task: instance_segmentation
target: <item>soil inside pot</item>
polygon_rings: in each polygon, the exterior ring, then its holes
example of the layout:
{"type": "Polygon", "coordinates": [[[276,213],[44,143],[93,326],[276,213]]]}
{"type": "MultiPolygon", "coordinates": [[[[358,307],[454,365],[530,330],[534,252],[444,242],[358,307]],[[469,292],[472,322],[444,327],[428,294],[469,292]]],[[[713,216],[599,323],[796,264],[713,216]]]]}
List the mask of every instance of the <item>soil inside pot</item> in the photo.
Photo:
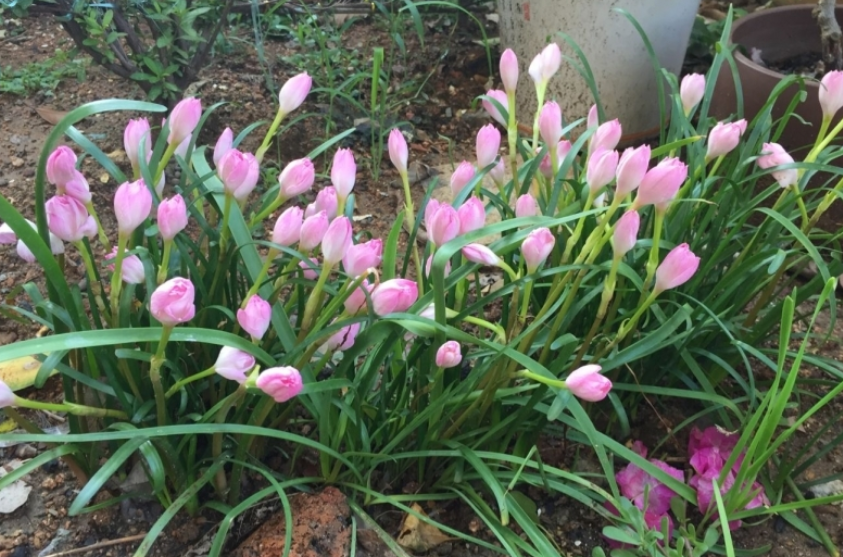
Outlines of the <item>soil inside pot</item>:
{"type": "MultiPolygon", "coordinates": [[[[768,69],[787,75],[796,75],[808,78],[820,79],[827,73],[835,69],[828,66],[822,58],[822,54],[818,52],[806,52],[778,61],[766,61],[763,57],[763,53],[760,53],[760,59],[768,69]]],[[[752,60],[758,64],[759,57],[753,55],[752,60]]]]}

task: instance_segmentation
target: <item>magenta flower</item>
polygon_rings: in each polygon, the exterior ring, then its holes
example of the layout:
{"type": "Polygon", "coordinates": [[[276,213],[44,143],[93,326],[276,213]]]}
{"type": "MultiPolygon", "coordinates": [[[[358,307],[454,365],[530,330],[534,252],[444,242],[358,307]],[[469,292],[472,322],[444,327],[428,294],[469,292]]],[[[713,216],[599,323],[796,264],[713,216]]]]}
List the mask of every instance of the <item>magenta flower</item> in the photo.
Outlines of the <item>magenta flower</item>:
{"type": "Polygon", "coordinates": [[[93,238],[97,233],[97,227],[93,218],[88,213],[84,205],[74,198],[65,195],[63,196],[55,196],[47,201],[45,205],[49,230],[62,240],[69,242],[77,242],[86,237],[93,238]]]}
{"type": "Polygon", "coordinates": [[[303,382],[299,371],[292,367],[287,366],[266,369],[257,377],[256,386],[278,403],[283,403],[297,396],[303,390],[303,382]]]}
{"type": "Polygon", "coordinates": [[[325,343],[322,348],[323,353],[327,353],[337,351],[344,351],[352,347],[359,332],[362,325],[358,322],[342,328],[332,335],[325,343]]]}
{"type": "MultiPolygon", "coordinates": [[[[483,99],[481,105],[492,118],[503,126],[507,126],[507,123],[497,106],[488,100],[483,99]]],[[[498,102],[503,108],[507,108],[508,104],[507,96],[505,92],[500,90],[490,90],[486,92],[486,96],[498,102]]]]}
{"type": "Polygon", "coordinates": [[[162,200],[158,207],[157,214],[157,219],[159,231],[162,237],[166,241],[171,240],[187,226],[188,220],[186,205],[183,198],[179,193],[171,198],[162,200]]]}
{"type": "Polygon", "coordinates": [[[478,131],[476,138],[476,154],[478,167],[482,169],[493,163],[499,154],[501,139],[501,135],[498,129],[492,124],[487,124],[478,131]]]}
{"type": "Polygon", "coordinates": [[[223,156],[233,149],[233,131],[227,126],[216,142],[213,153],[213,160],[215,167],[218,167],[223,156]]]}
{"type": "Polygon", "coordinates": [[[57,193],[60,195],[67,195],[76,199],[86,205],[91,202],[92,196],[90,190],[89,183],[81,172],[73,170],[72,178],[68,181],[61,185],[57,185],[57,193]]]}
{"type": "Polygon", "coordinates": [[[474,167],[469,161],[463,161],[455,170],[450,179],[450,187],[455,199],[459,194],[472,180],[475,176],[476,172],[474,167]]]}
{"type": "MultiPolygon", "coordinates": [[[[121,264],[121,278],[123,282],[130,284],[140,284],[144,282],[145,272],[143,264],[137,255],[124,255],[121,264]]],[[[112,261],[116,258],[118,247],[114,246],[107,258],[112,261]]],[[[112,263],[106,266],[112,273],[115,269],[115,265],[112,263]]]]}
{"type": "MultiPolygon", "coordinates": [[[[758,157],[757,162],[758,166],[763,169],[768,169],[787,164],[793,164],[794,160],[781,145],[774,143],[765,143],[762,147],[762,154],[758,157]]],[[[794,168],[781,170],[773,170],[772,175],[783,189],[792,186],[798,183],[798,170],[794,168]]]]}
{"type": "Polygon", "coordinates": [[[50,155],[47,160],[46,171],[46,175],[49,182],[63,188],[65,184],[74,178],[74,174],[76,170],[75,165],[77,161],[76,155],[71,148],[64,146],[58,146],[50,155]]]}
{"type": "Polygon", "coordinates": [[[194,298],[195,294],[194,287],[190,280],[179,277],[175,277],[161,284],[152,294],[150,300],[150,312],[164,327],[171,327],[192,320],[195,314],[194,298]]]}
{"type": "Polygon", "coordinates": [[[330,224],[322,240],[322,253],[325,262],[332,266],[339,263],[352,246],[352,226],[350,221],[346,216],[341,216],[334,219],[330,224]]]}
{"type": "Polygon", "coordinates": [[[342,258],[344,271],[351,277],[357,277],[365,273],[371,268],[375,268],[379,266],[382,260],[383,246],[383,241],[380,239],[374,239],[363,243],[352,245],[342,258]]]}
{"type": "Polygon", "coordinates": [[[485,208],[482,201],[475,196],[470,196],[457,210],[457,214],[459,221],[459,234],[463,235],[481,229],[485,224],[486,217],[485,208]]]}
{"type": "Polygon", "coordinates": [[[390,133],[388,140],[388,150],[391,162],[401,175],[406,174],[408,167],[408,159],[409,155],[407,142],[402,133],[399,129],[395,128],[390,133]]]}
{"type": "Polygon", "coordinates": [[[337,216],[338,206],[338,199],[335,187],[330,186],[319,191],[314,202],[308,205],[303,216],[308,217],[320,211],[324,210],[330,222],[337,216]]]}
{"type": "Polygon", "coordinates": [[[518,218],[536,216],[539,211],[538,203],[530,193],[525,193],[516,199],[515,212],[515,216],[518,218]]]}
{"type": "Polygon", "coordinates": [[[510,94],[515,93],[519,76],[519,69],[517,57],[511,49],[506,49],[501,56],[499,64],[499,68],[505,91],[510,94]]]}
{"type": "Polygon", "coordinates": [[[608,150],[614,150],[617,146],[622,136],[622,127],[618,119],[614,119],[600,125],[590,139],[589,147],[589,151],[593,153],[602,148],[608,150]]]}
{"type": "Polygon", "coordinates": [[[303,212],[301,208],[296,206],[292,206],[281,213],[277,220],[272,233],[272,242],[279,245],[287,247],[294,245],[300,240],[303,223],[303,212]]]}
{"type": "Polygon", "coordinates": [[[223,346],[214,365],[214,371],[221,376],[229,380],[235,381],[241,384],[246,381],[247,375],[255,366],[255,359],[251,354],[235,348],[227,346],[223,346]]]}
{"type": "Polygon", "coordinates": [[[562,59],[560,47],[555,42],[547,45],[533,60],[528,68],[528,72],[536,85],[542,85],[547,83],[560,68],[562,59]]]}
{"type": "Polygon", "coordinates": [[[349,149],[340,149],[335,153],[331,170],[331,180],[333,185],[336,189],[338,199],[344,203],[350,194],[354,186],[356,178],[356,165],[352,151],[349,149]]]}
{"type": "Polygon", "coordinates": [[[460,231],[460,220],[457,211],[450,205],[444,203],[439,206],[437,210],[430,215],[430,219],[426,221],[426,227],[428,235],[432,243],[436,246],[441,246],[455,238],[460,231]]]}
{"type": "Polygon", "coordinates": [[[546,103],[542,108],[539,118],[539,128],[542,139],[547,145],[551,147],[556,146],[563,136],[561,107],[555,102],[551,101],[546,103]]]}
{"type": "Polygon", "coordinates": [[[355,315],[361,311],[366,307],[367,303],[366,295],[372,291],[374,287],[366,279],[344,300],[344,309],[351,315],[355,315]]]}
{"type": "Polygon", "coordinates": [[[482,265],[493,266],[498,266],[500,263],[500,259],[491,249],[484,245],[475,243],[473,244],[469,244],[462,248],[462,254],[468,261],[482,265]]]}
{"type": "Polygon", "coordinates": [[[0,408],[13,407],[16,405],[16,396],[11,389],[4,381],[0,380],[0,408]]]}
{"type": "Polygon", "coordinates": [[[579,398],[591,402],[596,402],[604,399],[608,394],[612,387],[612,382],[600,373],[602,367],[592,364],[583,366],[572,372],[566,377],[565,382],[566,388],[579,398]]]}
{"type": "Polygon", "coordinates": [[[666,290],[675,288],[690,280],[696,272],[699,266],[700,258],[690,251],[688,244],[684,243],[671,250],[658,267],[656,271],[656,280],[654,292],[658,293],[666,290]]]}
{"type": "MultiPolygon", "coordinates": [[[[670,509],[670,500],[677,495],[673,490],[634,464],[630,463],[622,470],[616,474],[616,479],[622,495],[630,500],[640,509],[658,516],[666,514],[670,509]]],[[[684,473],[660,460],[650,459],[649,462],[680,482],[684,482],[684,473]]],[[[640,447],[639,451],[642,457],[646,457],[646,449],[639,443],[640,447]]]]}
{"type": "Polygon", "coordinates": [[[168,144],[177,146],[180,144],[193,133],[201,117],[202,110],[200,100],[192,97],[188,97],[179,102],[172,110],[168,119],[169,127],[169,132],[167,140],[168,144]]]}
{"type": "Polygon", "coordinates": [[[279,92],[279,110],[284,114],[288,114],[300,107],[311,90],[312,84],[312,78],[305,72],[292,77],[286,81],[279,92]]]}
{"type": "Polygon", "coordinates": [[[138,172],[141,149],[141,144],[143,144],[143,150],[144,160],[148,160],[153,150],[150,126],[149,120],[146,118],[130,119],[124,130],[123,140],[124,144],[124,149],[134,172],[138,172]]]}
{"type": "Polygon", "coordinates": [[[618,220],[613,231],[612,244],[615,258],[621,258],[635,246],[640,225],[640,217],[637,211],[629,210],[618,220]]]}
{"type": "Polygon", "coordinates": [[[257,295],[253,295],[248,300],[245,307],[237,310],[237,320],[240,326],[255,340],[260,340],[266,332],[270,324],[272,309],[269,303],[257,295]]]}
{"type": "Polygon", "coordinates": [[[638,189],[638,193],[632,207],[636,210],[653,203],[658,210],[665,210],[667,206],[675,197],[688,174],[688,166],[676,157],[669,157],[664,159],[646,173],[638,189]]]}
{"type": "Polygon", "coordinates": [[[843,105],[843,71],[834,70],[827,73],[822,78],[819,89],[819,102],[823,112],[824,118],[829,119],[833,118],[843,105]]]}
{"type": "Polygon", "coordinates": [[[311,160],[307,158],[303,158],[294,160],[287,164],[278,177],[279,187],[279,196],[284,199],[289,199],[309,191],[313,185],[315,180],[315,170],[311,160]]]}
{"type": "Polygon", "coordinates": [[[140,179],[133,182],[126,182],[119,186],[115,193],[114,202],[114,210],[116,219],[118,223],[118,229],[121,234],[130,234],[149,217],[152,206],[152,195],[144,181],[140,179]]]}
{"type": "Polygon", "coordinates": [[[328,229],[329,223],[327,215],[323,210],[313,215],[304,219],[300,229],[300,233],[299,250],[303,253],[308,253],[319,245],[328,229]]]}
{"type": "Polygon", "coordinates": [[[446,342],[440,346],[436,353],[435,360],[436,365],[443,368],[449,368],[458,366],[462,361],[462,356],[459,343],[452,340],[446,342]]]}
{"type": "Polygon", "coordinates": [[[608,184],[614,179],[617,168],[619,156],[617,151],[598,148],[594,152],[589,158],[586,176],[586,181],[591,192],[595,194],[608,184]]]}
{"type": "Polygon", "coordinates": [[[244,201],[255,188],[260,175],[259,163],[254,155],[250,153],[245,153],[233,148],[222,156],[217,167],[217,172],[226,192],[239,202],[244,201]]]}
{"type": "Polygon", "coordinates": [[[636,148],[629,148],[625,150],[618,163],[616,176],[617,180],[616,195],[622,200],[638,188],[646,174],[648,169],[651,156],[651,149],[649,145],[643,145],[636,148]]]}
{"type": "Polygon", "coordinates": [[[408,279],[391,279],[381,283],[372,291],[371,296],[374,313],[380,317],[393,313],[406,311],[414,304],[418,297],[418,286],[416,282],[408,279]]]}
{"type": "Polygon", "coordinates": [[[534,273],[545,261],[553,250],[555,243],[555,238],[548,228],[544,227],[539,227],[530,232],[523,242],[521,248],[522,255],[525,261],[528,273],[534,273]]]}
{"type": "Polygon", "coordinates": [[[706,84],[705,77],[700,74],[695,73],[684,76],[680,85],[680,99],[686,114],[689,114],[694,107],[704,98],[706,84]]]}
{"type": "Polygon", "coordinates": [[[747,122],[743,119],[733,122],[719,122],[713,127],[709,134],[707,148],[706,159],[710,160],[727,154],[737,147],[741,137],[746,130],[747,122]]]}

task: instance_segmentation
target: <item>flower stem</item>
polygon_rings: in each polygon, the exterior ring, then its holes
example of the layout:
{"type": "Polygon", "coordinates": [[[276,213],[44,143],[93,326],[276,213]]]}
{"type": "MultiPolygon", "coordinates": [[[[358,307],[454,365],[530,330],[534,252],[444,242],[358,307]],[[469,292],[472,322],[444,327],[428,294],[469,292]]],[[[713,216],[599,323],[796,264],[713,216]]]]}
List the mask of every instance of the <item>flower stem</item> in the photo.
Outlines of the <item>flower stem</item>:
{"type": "MultiPolygon", "coordinates": [[[[415,212],[411,194],[408,173],[404,171],[400,173],[405,197],[405,222],[407,226],[407,231],[410,236],[415,228],[415,212]]],[[[424,274],[424,268],[421,264],[417,242],[413,241],[412,250],[413,261],[416,267],[416,271],[419,295],[420,297],[424,295],[424,282],[422,278],[424,274]]]]}
{"type": "Polygon", "coordinates": [[[90,201],[85,204],[85,206],[89,213],[93,218],[96,224],[97,228],[98,237],[101,243],[107,252],[111,250],[111,246],[94,206],[92,202],[90,201]]]}
{"type": "Polygon", "coordinates": [[[255,155],[258,163],[262,162],[264,156],[282,121],[286,114],[279,108],[273,121],[261,145],[255,155]]]}
{"type": "Polygon", "coordinates": [[[121,232],[118,235],[118,245],[114,263],[114,271],[111,280],[111,290],[110,294],[111,316],[112,324],[113,328],[119,328],[119,302],[122,286],[122,264],[127,243],[128,243],[128,236],[121,232]]]}
{"type": "MultiPolygon", "coordinates": [[[[574,231],[569,238],[566,244],[566,248],[561,261],[564,266],[569,260],[574,247],[579,240],[584,226],[585,217],[579,219],[574,231]]],[[[589,190],[585,204],[581,212],[586,212],[591,209],[595,196],[593,191],[589,190]]]]}
{"type": "MultiPolygon", "coordinates": [[[[216,414],[216,420],[217,424],[224,424],[229,410],[240,400],[245,396],[246,390],[245,385],[241,384],[236,391],[227,397],[223,402],[221,407],[216,414]]],[[[225,495],[227,489],[227,485],[224,468],[220,468],[215,477],[215,486],[218,492],[221,496],[225,495]]],[[[222,454],[223,432],[217,432],[213,434],[212,445],[212,454],[215,460],[222,454]]]]}
{"type": "Polygon", "coordinates": [[[154,177],[152,187],[159,182],[169,161],[172,157],[176,150],[178,145],[170,143],[167,147],[159,163],[154,177]]]}
{"type": "Polygon", "coordinates": [[[153,387],[155,395],[157,414],[157,421],[159,426],[165,426],[167,421],[166,416],[166,398],[161,380],[160,369],[165,360],[165,348],[172,330],[171,326],[163,326],[162,333],[156,352],[151,361],[150,372],[150,377],[153,387]]]}
{"type": "Polygon", "coordinates": [[[664,219],[664,210],[657,207],[655,211],[654,233],[653,234],[651,249],[646,267],[646,277],[644,281],[641,296],[639,300],[639,305],[643,301],[651,286],[657,268],[659,263],[659,247],[662,231],[664,219]]]}
{"type": "Polygon", "coordinates": [[[165,399],[169,399],[180,390],[190,383],[194,382],[213,375],[215,372],[215,366],[213,366],[203,371],[182,379],[175,383],[165,394],[165,399]]]}
{"type": "Polygon", "coordinates": [[[565,381],[559,380],[551,379],[527,370],[519,370],[515,375],[541,383],[547,386],[561,389],[566,387],[565,381]]]}
{"type": "Polygon", "coordinates": [[[226,192],[225,197],[223,213],[223,219],[220,231],[220,252],[224,253],[228,237],[231,208],[233,199],[232,195],[226,192]]]}
{"type": "Polygon", "coordinates": [[[507,98],[508,104],[508,114],[507,135],[509,151],[510,164],[510,168],[512,175],[512,189],[507,199],[513,204],[519,193],[517,161],[517,152],[518,126],[516,116],[516,101],[514,92],[508,94],[507,98]]]}
{"type": "Polygon", "coordinates": [[[321,304],[322,292],[329,276],[333,265],[325,260],[319,278],[305,306],[305,311],[298,339],[299,341],[303,340],[309,331],[310,326],[312,322],[315,311],[321,304]]]}
{"type": "Polygon", "coordinates": [[[124,420],[128,419],[126,414],[123,411],[88,406],[74,403],[66,402],[58,404],[31,400],[15,395],[14,400],[14,406],[38,410],[44,410],[58,412],[64,412],[78,416],[99,417],[111,417],[124,420]]]}
{"type": "Polygon", "coordinates": [[[266,277],[273,261],[279,252],[279,251],[273,248],[270,248],[263,265],[251,288],[248,291],[241,304],[240,309],[244,309],[250,298],[258,292],[261,284],[266,277]]]}
{"type": "Polygon", "coordinates": [[[167,278],[173,240],[165,240],[162,258],[157,276],[157,284],[162,284],[167,278]]]}
{"type": "Polygon", "coordinates": [[[262,211],[256,215],[251,218],[249,222],[249,229],[253,228],[257,224],[261,222],[283,204],[287,199],[283,197],[279,194],[277,198],[274,200],[262,211]]]}

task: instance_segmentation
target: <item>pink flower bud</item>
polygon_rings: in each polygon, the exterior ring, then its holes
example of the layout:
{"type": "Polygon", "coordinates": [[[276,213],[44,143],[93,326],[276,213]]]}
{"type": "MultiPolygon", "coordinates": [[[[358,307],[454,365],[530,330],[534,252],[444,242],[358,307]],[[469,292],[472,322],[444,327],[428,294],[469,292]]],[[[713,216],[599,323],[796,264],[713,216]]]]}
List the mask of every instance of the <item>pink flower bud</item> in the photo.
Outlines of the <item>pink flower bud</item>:
{"type": "Polygon", "coordinates": [[[272,235],[272,242],[281,246],[289,247],[295,244],[300,240],[303,223],[303,212],[300,207],[292,206],[282,212],[276,221],[272,235]]]}
{"type": "Polygon", "coordinates": [[[690,280],[696,272],[701,259],[691,252],[687,243],[683,243],[671,250],[658,267],[656,271],[656,279],[654,288],[654,292],[662,292],[662,291],[675,288],[690,280]]]}
{"type": "Polygon", "coordinates": [[[132,182],[126,182],[120,185],[115,193],[114,204],[115,217],[118,223],[118,229],[121,234],[130,234],[149,217],[152,206],[152,195],[143,179],[132,182]]]}
{"type": "Polygon", "coordinates": [[[555,243],[555,238],[548,228],[542,227],[530,232],[523,242],[521,247],[522,255],[526,264],[528,273],[534,273],[545,261],[553,250],[555,243]]]}
{"type": "Polygon", "coordinates": [[[561,52],[557,43],[550,43],[534,58],[529,67],[528,71],[531,77],[536,84],[546,84],[553,76],[558,71],[561,64],[561,52]]]}
{"type": "Polygon", "coordinates": [[[355,315],[366,308],[367,302],[366,294],[371,292],[374,288],[368,281],[364,280],[356,289],[351,292],[344,302],[344,307],[349,315],[355,315]]]}
{"type": "Polygon", "coordinates": [[[467,234],[485,226],[486,215],[484,206],[481,200],[475,196],[471,196],[458,208],[457,213],[459,224],[459,234],[467,234]]]}
{"type": "Polygon", "coordinates": [[[478,131],[476,138],[476,151],[478,168],[482,169],[495,162],[500,149],[501,139],[501,135],[497,128],[492,124],[487,124],[478,131]]]}
{"type": "Polygon", "coordinates": [[[557,170],[561,166],[565,159],[567,157],[573,146],[571,142],[567,140],[561,140],[556,144],[557,161],[558,165],[557,170]]]}
{"type": "Polygon", "coordinates": [[[371,295],[374,313],[382,317],[389,314],[399,312],[405,312],[414,304],[418,297],[418,286],[415,281],[404,279],[391,279],[381,283],[372,291],[371,295]]]}
{"type": "Polygon", "coordinates": [[[619,155],[617,151],[599,148],[589,157],[586,177],[586,181],[591,191],[596,193],[611,182],[614,179],[618,164],[619,155]]]}
{"type": "Polygon", "coordinates": [[[493,181],[499,188],[503,186],[505,175],[505,167],[503,159],[501,158],[493,169],[489,171],[489,175],[493,181]]]}
{"type": "MultiPolygon", "coordinates": [[[[137,255],[124,255],[121,264],[121,278],[123,282],[130,284],[140,284],[144,282],[145,272],[143,264],[137,255]]],[[[117,248],[115,245],[106,259],[113,261],[106,268],[113,272],[115,269],[115,265],[113,262],[117,254],[117,248]]]]}
{"type": "Polygon", "coordinates": [[[553,174],[552,167],[552,161],[550,155],[546,154],[540,163],[539,167],[539,171],[544,177],[548,179],[552,178],[553,174]]]}
{"type": "Polygon", "coordinates": [[[337,215],[338,205],[338,201],[335,187],[329,186],[318,192],[314,203],[308,205],[305,212],[305,217],[311,216],[317,212],[323,211],[327,214],[329,221],[334,219],[337,215]]]}
{"type": "Polygon", "coordinates": [[[556,241],[549,229],[542,227],[534,230],[530,232],[521,244],[521,254],[527,266],[527,273],[534,273],[538,268],[542,266],[552,251],[556,241]]]}
{"type": "Polygon", "coordinates": [[[338,199],[344,201],[350,195],[355,183],[356,177],[356,165],[352,151],[349,149],[339,149],[335,154],[331,171],[331,180],[333,185],[336,189],[338,199]]]}
{"type": "Polygon", "coordinates": [[[288,114],[294,111],[301,106],[311,89],[312,85],[312,78],[305,72],[288,79],[282,87],[279,93],[279,110],[284,114],[288,114]]]}
{"type": "MultiPolygon", "coordinates": [[[[779,166],[794,163],[794,160],[781,145],[774,143],[765,143],[762,147],[762,154],[758,157],[757,162],[758,166],[763,169],[768,169],[779,166]]],[[[784,188],[794,185],[798,182],[798,170],[794,168],[789,169],[777,170],[772,172],[773,177],[777,180],[780,186],[784,188]]]]}
{"type": "Polygon", "coordinates": [[[531,194],[527,193],[520,196],[516,201],[515,210],[515,214],[517,218],[537,216],[539,209],[538,204],[535,198],[531,194]]]}
{"type": "Polygon", "coordinates": [[[475,176],[475,167],[469,162],[464,160],[455,170],[450,179],[450,186],[454,197],[456,198],[459,194],[475,176]]]}
{"type": "Polygon", "coordinates": [[[213,153],[213,160],[215,167],[218,167],[223,156],[233,148],[233,132],[230,128],[226,127],[216,142],[213,153]]]}
{"type": "Polygon", "coordinates": [[[19,257],[28,263],[35,263],[37,259],[35,256],[22,240],[18,240],[16,246],[16,251],[19,257]]]}
{"type": "Polygon", "coordinates": [[[85,237],[95,236],[97,232],[96,224],[82,203],[75,199],[65,195],[66,196],[56,196],[47,201],[45,205],[49,230],[62,240],[69,242],[79,242],[85,237]]]}
{"type": "Polygon", "coordinates": [[[258,340],[262,338],[268,329],[271,319],[272,309],[269,303],[257,295],[252,295],[247,302],[245,307],[237,311],[237,320],[240,326],[254,339],[258,340]]]}
{"type": "Polygon", "coordinates": [[[539,120],[539,128],[542,139],[548,146],[556,146],[561,139],[563,134],[561,109],[557,102],[546,102],[540,113],[539,120]]]}
{"type": "Polygon", "coordinates": [[[583,400],[591,402],[596,402],[604,399],[608,394],[612,387],[612,382],[607,378],[600,374],[601,366],[592,364],[583,366],[572,372],[568,376],[565,380],[565,385],[574,395],[583,400]]]}
{"type": "Polygon", "coordinates": [[[190,321],[195,315],[194,297],[195,293],[194,287],[190,280],[179,277],[175,277],[161,284],[152,294],[150,300],[150,311],[153,317],[166,327],[170,327],[190,321]]]}
{"type": "Polygon", "coordinates": [[[600,125],[590,140],[589,149],[591,153],[595,152],[601,148],[608,150],[614,150],[617,146],[622,136],[622,127],[618,119],[615,119],[600,125]]]}
{"type": "Polygon", "coordinates": [[[834,70],[827,73],[822,79],[819,88],[819,102],[823,112],[824,118],[829,119],[833,118],[843,105],[843,71],[834,70]]]}
{"type": "Polygon", "coordinates": [[[300,230],[299,250],[303,253],[308,253],[320,244],[329,226],[329,221],[327,215],[323,210],[303,220],[300,230]]]}
{"type": "Polygon", "coordinates": [[[352,226],[350,221],[346,216],[341,216],[334,219],[330,224],[322,240],[322,253],[325,262],[332,266],[339,263],[352,246],[352,226]]]}
{"type": "Polygon", "coordinates": [[[300,372],[296,369],[289,366],[269,368],[261,372],[256,381],[256,387],[272,398],[278,403],[283,403],[297,396],[303,390],[303,384],[300,372]]]}
{"type": "Polygon", "coordinates": [[[517,57],[511,49],[506,49],[503,53],[500,59],[499,66],[502,81],[506,92],[513,95],[516,89],[519,76],[519,69],[517,57]]]}
{"type": "Polygon", "coordinates": [[[616,196],[622,200],[638,188],[647,172],[649,165],[651,154],[651,149],[649,145],[643,145],[636,148],[629,148],[625,150],[619,161],[617,168],[617,173],[616,196]]]}
{"type": "Polygon", "coordinates": [[[287,164],[278,177],[279,186],[279,191],[278,195],[283,199],[289,199],[302,194],[310,190],[314,183],[315,179],[315,170],[311,160],[307,158],[294,160],[287,164]]]}
{"type": "Polygon", "coordinates": [[[600,125],[599,120],[599,111],[596,104],[591,106],[587,116],[587,128],[589,129],[596,128],[600,125]]]}
{"type": "Polygon", "coordinates": [[[401,131],[396,128],[391,131],[388,140],[388,151],[392,163],[399,173],[403,175],[407,172],[408,164],[408,146],[405,138],[401,131]]]}
{"type": "Polygon", "coordinates": [[[231,380],[241,384],[247,380],[247,375],[255,366],[255,358],[250,354],[239,349],[227,346],[223,346],[214,365],[214,371],[225,379],[231,380]]]}
{"type": "Polygon", "coordinates": [[[0,408],[12,407],[16,406],[16,396],[11,389],[4,381],[0,380],[0,408]]]}
{"type": "Polygon", "coordinates": [[[498,267],[501,259],[489,248],[484,245],[475,243],[473,244],[469,244],[462,248],[462,254],[468,261],[482,265],[498,267]]]}
{"type": "Polygon", "coordinates": [[[431,197],[425,207],[424,216],[424,223],[429,223],[433,220],[433,215],[440,209],[441,203],[437,200],[431,197]]]}
{"type": "MultiPolygon", "coordinates": [[[[4,224],[0,224],[0,244],[13,244],[18,240],[16,235],[12,229],[7,223],[2,223],[4,224]]],[[[26,221],[33,225],[31,221],[26,221]]]]}
{"type": "Polygon", "coordinates": [[[687,177],[688,167],[676,157],[669,157],[664,159],[657,165],[649,170],[644,177],[639,187],[637,196],[632,206],[633,211],[650,204],[654,204],[659,210],[664,210],[669,202],[675,197],[680,187],[687,177]]]}
{"type": "Polygon", "coordinates": [[[685,113],[689,114],[694,107],[701,101],[705,93],[706,81],[703,75],[694,73],[684,76],[681,82],[680,89],[680,97],[685,113]]]}
{"type": "Polygon", "coordinates": [[[637,211],[633,210],[629,210],[619,219],[615,225],[612,240],[612,244],[615,258],[621,258],[635,246],[640,225],[640,217],[637,211]]]}
{"type": "Polygon", "coordinates": [[[60,146],[51,153],[47,160],[46,171],[46,175],[49,182],[63,188],[65,184],[74,178],[76,170],[75,166],[77,158],[73,150],[66,146],[60,146]]]}
{"type": "Polygon", "coordinates": [[[383,241],[380,239],[374,239],[367,242],[351,246],[344,255],[342,259],[345,272],[351,277],[355,278],[367,272],[368,269],[377,267],[381,264],[383,249],[383,241]]]}
{"type": "Polygon", "coordinates": [[[298,266],[302,269],[302,275],[305,279],[310,280],[316,280],[318,277],[318,270],[320,266],[319,261],[315,258],[309,258],[307,261],[303,260],[299,262],[298,266]]]}
{"type": "Polygon", "coordinates": [[[441,246],[456,237],[460,230],[460,220],[456,210],[450,205],[443,203],[432,215],[430,220],[426,222],[426,227],[428,235],[432,243],[436,246],[441,246]]]}
{"type": "Polygon", "coordinates": [[[202,111],[200,100],[192,97],[188,97],[179,102],[172,110],[168,119],[169,127],[169,132],[167,140],[168,144],[177,146],[193,133],[201,117],[202,111]]]}
{"type": "Polygon", "coordinates": [[[706,159],[710,160],[727,154],[737,147],[741,137],[745,131],[747,124],[746,120],[742,119],[731,123],[720,122],[715,125],[710,132],[708,140],[706,159]]]}
{"type": "Polygon", "coordinates": [[[124,150],[131,164],[133,171],[139,169],[139,163],[141,148],[146,161],[153,151],[153,145],[149,121],[147,118],[130,119],[124,130],[123,143],[124,141],[124,150]]]}
{"type": "Polygon", "coordinates": [[[179,193],[171,198],[162,200],[157,209],[157,219],[159,231],[162,237],[166,241],[171,240],[187,226],[188,220],[186,205],[183,198],[179,193]]]}
{"type": "MultiPolygon", "coordinates": [[[[425,263],[425,268],[424,272],[426,277],[430,277],[432,269],[432,266],[435,254],[431,254],[427,259],[425,263]]],[[[446,277],[450,275],[452,268],[450,261],[446,261],[444,269],[443,276],[446,277]]]]}
{"type": "Polygon", "coordinates": [[[57,185],[57,193],[60,195],[67,195],[76,199],[85,205],[90,202],[92,198],[88,181],[80,171],[74,171],[70,180],[61,185],[57,185]]]}
{"type": "Polygon", "coordinates": [[[260,172],[258,161],[252,153],[244,153],[236,149],[231,149],[221,158],[217,168],[217,172],[226,192],[239,202],[245,200],[256,187],[260,172]]]}
{"type": "Polygon", "coordinates": [[[338,350],[340,351],[344,351],[352,347],[357,336],[360,330],[361,324],[358,322],[342,328],[331,336],[322,347],[322,351],[326,353],[331,353],[338,350]]]}
{"type": "Polygon", "coordinates": [[[455,341],[447,341],[438,348],[435,358],[435,362],[438,367],[447,368],[455,367],[460,364],[462,360],[462,356],[459,343],[455,341]]]}
{"type": "MultiPolygon", "coordinates": [[[[483,98],[481,105],[492,118],[503,126],[507,126],[507,122],[498,107],[493,103],[483,98]]],[[[508,102],[506,94],[504,91],[496,90],[490,90],[486,92],[486,96],[495,100],[505,109],[508,107],[508,102]]]]}

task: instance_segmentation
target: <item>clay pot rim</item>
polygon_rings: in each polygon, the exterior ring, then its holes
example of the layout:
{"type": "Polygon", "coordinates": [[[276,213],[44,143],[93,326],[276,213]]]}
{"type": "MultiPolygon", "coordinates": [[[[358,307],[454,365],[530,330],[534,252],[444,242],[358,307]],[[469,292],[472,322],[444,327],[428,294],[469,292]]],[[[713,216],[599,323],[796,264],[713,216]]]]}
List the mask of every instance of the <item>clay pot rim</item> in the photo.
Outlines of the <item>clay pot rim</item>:
{"type": "MultiPolygon", "coordinates": [[[[754,12],[738,19],[733,25],[730,32],[729,41],[732,44],[739,44],[734,41],[735,34],[743,25],[750,24],[757,19],[764,19],[767,15],[772,15],[791,12],[799,12],[812,11],[815,5],[809,4],[804,5],[784,6],[770,8],[754,12]]],[[[780,80],[785,78],[786,74],[781,73],[759,65],[754,62],[739,51],[735,51],[734,56],[735,60],[750,67],[756,72],[760,73],[766,76],[780,80]]],[[[813,89],[819,90],[819,80],[814,78],[803,78],[805,87],[813,89]]],[[[837,7],[838,10],[843,9],[843,7],[837,7]]]]}

